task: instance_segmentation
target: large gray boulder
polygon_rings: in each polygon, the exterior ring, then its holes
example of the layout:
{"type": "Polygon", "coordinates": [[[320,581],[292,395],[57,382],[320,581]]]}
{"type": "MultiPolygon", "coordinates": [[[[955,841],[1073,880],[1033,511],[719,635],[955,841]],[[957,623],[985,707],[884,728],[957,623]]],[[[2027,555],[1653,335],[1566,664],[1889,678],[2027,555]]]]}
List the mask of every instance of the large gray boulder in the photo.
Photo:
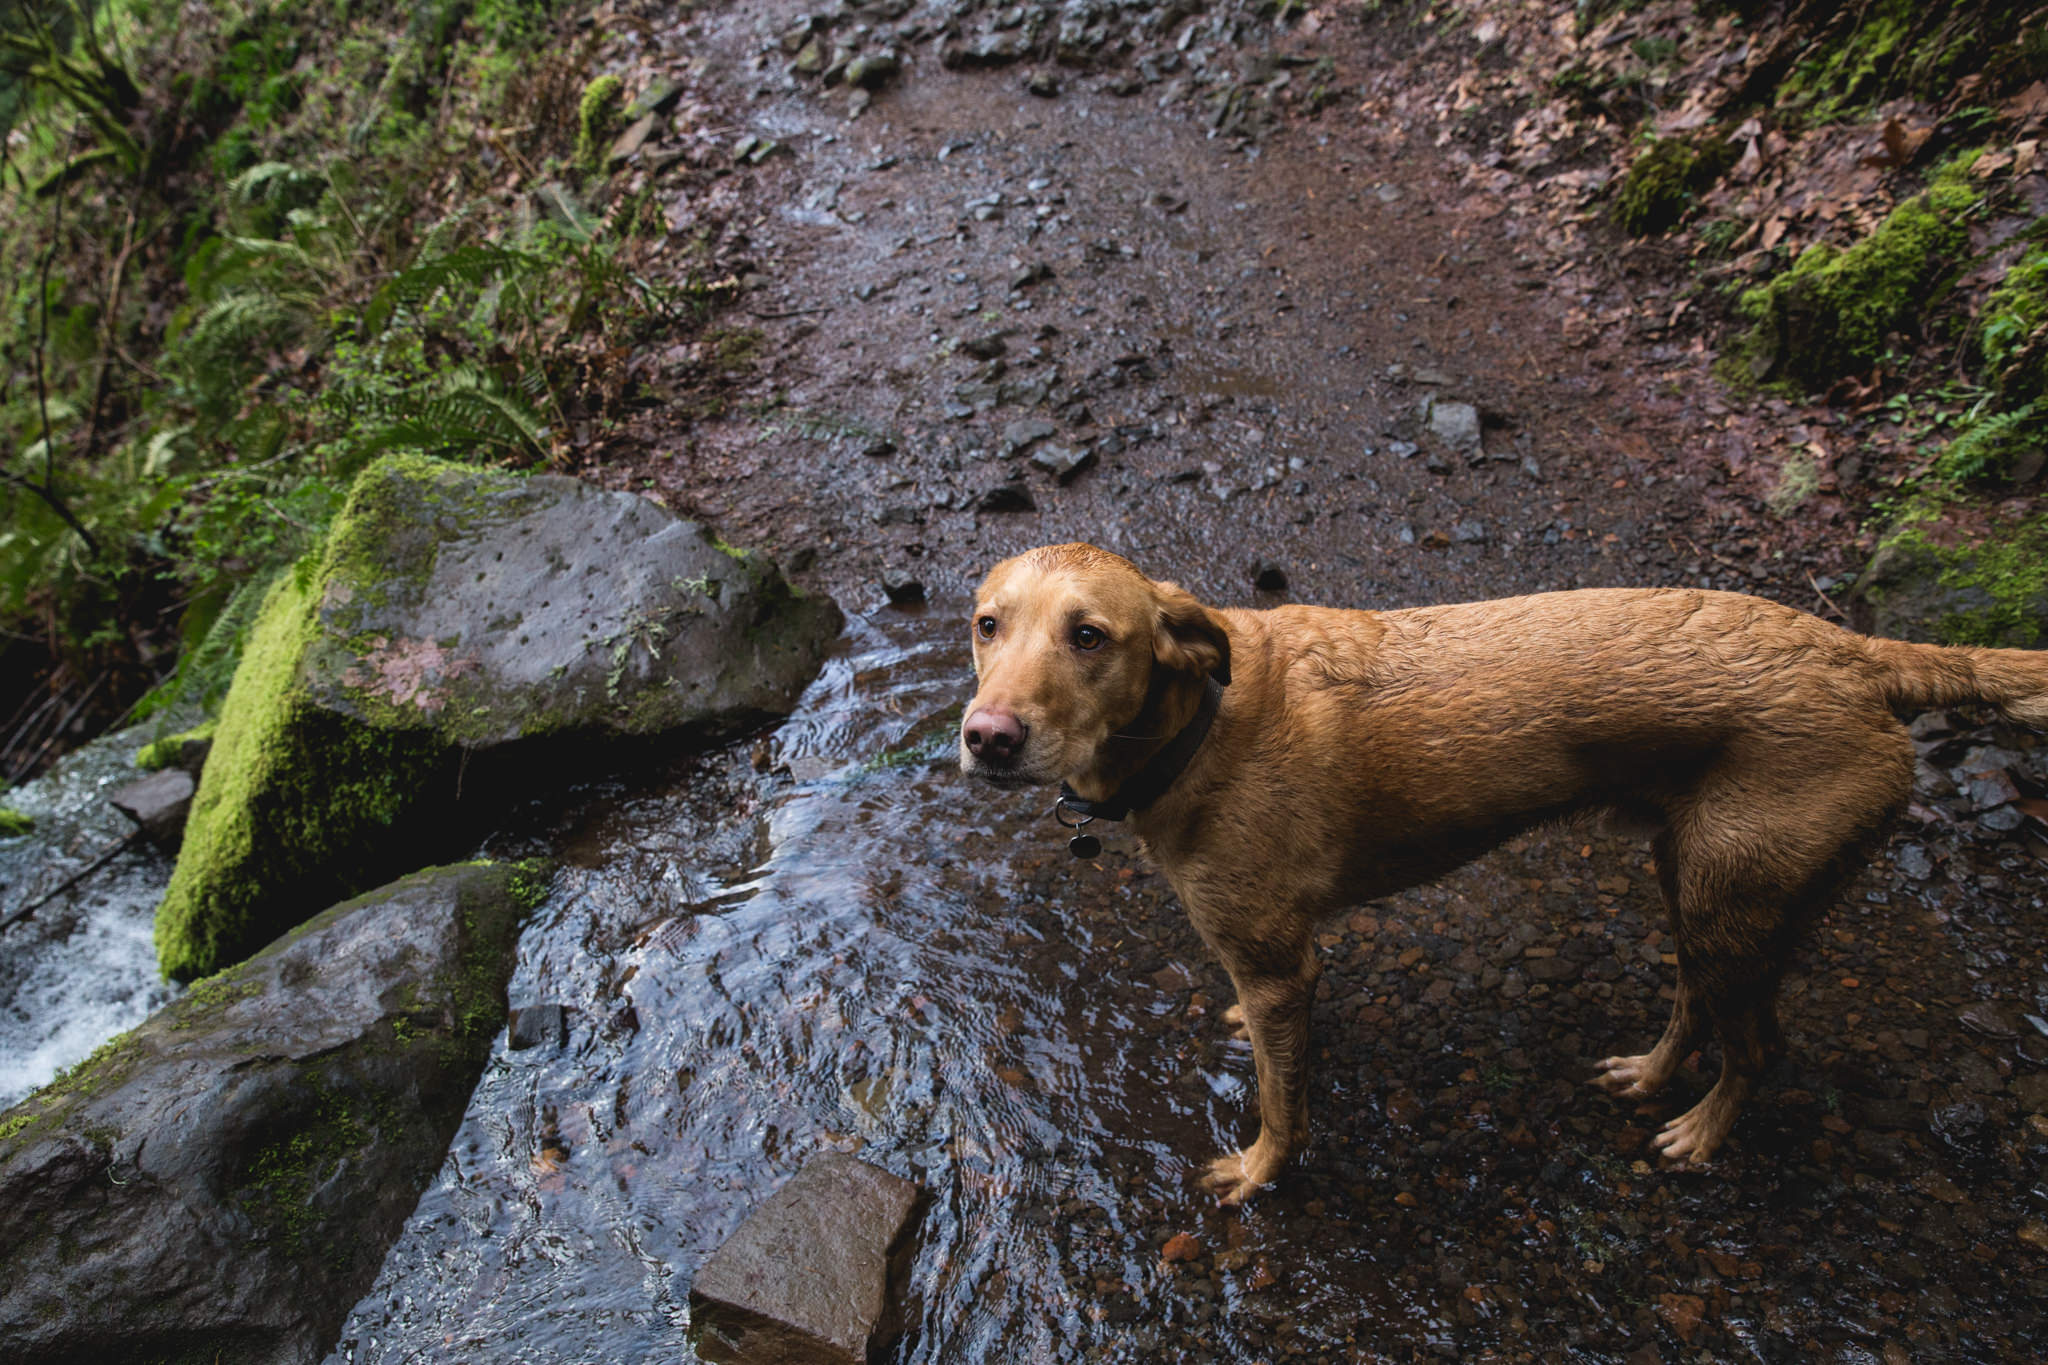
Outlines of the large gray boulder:
{"type": "Polygon", "coordinates": [[[318,1362],[443,1158],[501,1021],[519,924],[542,888],[538,875],[517,866],[473,864],[426,871],[321,914],[244,963],[205,981],[0,1117],[0,1336],[9,1363],[165,1360],[318,1362]]]}
{"type": "Polygon", "coordinates": [[[223,707],[155,934],[165,975],[186,980],[224,967],[288,928],[302,905],[321,904],[445,853],[433,841],[451,835],[450,811],[463,794],[485,801],[546,767],[522,754],[591,750],[599,741],[720,732],[791,708],[841,624],[832,603],[795,592],[768,562],[632,494],[600,492],[560,476],[529,477],[401,455],[364,471],[319,554],[283,576],[266,599],[223,707]]]}

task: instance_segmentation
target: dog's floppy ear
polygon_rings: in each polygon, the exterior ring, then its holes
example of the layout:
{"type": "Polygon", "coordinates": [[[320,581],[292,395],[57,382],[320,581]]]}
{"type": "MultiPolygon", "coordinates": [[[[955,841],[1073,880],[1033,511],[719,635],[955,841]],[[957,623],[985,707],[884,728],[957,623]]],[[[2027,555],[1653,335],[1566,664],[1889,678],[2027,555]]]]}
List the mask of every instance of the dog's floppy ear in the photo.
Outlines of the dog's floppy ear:
{"type": "Polygon", "coordinates": [[[1156,663],[1168,669],[1200,676],[1213,676],[1220,685],[1230,684],[1230,640],[1222,619],[1190,594],[1171,583],[1156,583],[1157,619],[1154,648],[1156,663]]]}

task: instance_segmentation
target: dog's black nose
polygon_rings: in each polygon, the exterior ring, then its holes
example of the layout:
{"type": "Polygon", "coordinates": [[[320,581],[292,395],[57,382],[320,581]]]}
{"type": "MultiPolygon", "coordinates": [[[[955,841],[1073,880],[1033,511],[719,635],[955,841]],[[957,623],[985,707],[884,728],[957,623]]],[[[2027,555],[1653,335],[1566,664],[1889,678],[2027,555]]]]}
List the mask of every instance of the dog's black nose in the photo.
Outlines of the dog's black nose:
{"type": "Polygon", "coordinates": [[[970,752],[978,758],[995,761],[1014,759],[1024,743],[1026,728],[1014,713],[990,707],[978,710],[968,717],[964,727],[964,738],[970,752]]]}

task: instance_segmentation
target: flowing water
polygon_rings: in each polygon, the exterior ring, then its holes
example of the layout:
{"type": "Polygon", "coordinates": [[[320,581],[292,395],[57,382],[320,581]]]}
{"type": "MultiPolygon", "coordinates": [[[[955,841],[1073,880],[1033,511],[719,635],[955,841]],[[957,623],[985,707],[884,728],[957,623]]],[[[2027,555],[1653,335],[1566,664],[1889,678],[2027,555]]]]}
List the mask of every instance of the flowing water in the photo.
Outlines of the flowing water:
{"type": "Polygon", "coordinates": [[[36,821],[31,835],[0,841],[0,989],[0,1110],[12,1105],[113,1036],[135,1026],[178,993],[157,971],[152,932],[154,908],[169,880],[172,860],[151,846],[105,799],[110,791],[141,776],[131,761],[136,748],[181,724],[152,723],[103,738],[60,761],[47,775],[6,793],[5,802],[36,821]]]}
{"type": "MultiPolygon", "coordinates": [[[[600,801],[567,831],[561,879],[523,940],[512,1000],[563,1003],[575,1010],[567,1049],[497,1052],[445,1165],[344,1334],[336,1360],[685,1360],[691,1274],[757,1202],[820,1148],[842,1149],[919,1182],[929,1193],[911,1279],[917,1315],[900,1360],[1149,1359],[1163,1337],[1220,1331],[1214,1286],[1176,1291],[1157,1249],[1194,1205],[1190,1165],[1233,1141],[1248,1102],[1249,1050],[1186,1027],[1209,972],[1162,922],[1157,880],[1112,854],[1095,867],[1073,863],[1031,797],[997,796],[960,779],[952,756],[968,661],[957,633],[914,614],[860,622],[768,749],[778,776],[757,782],[737,756],[700,762],[665,790],[600,801]],[[1158,939],[1134,976],[1104,979],[1111,949],[1158,939]]],[[[1357,1253],[1332,1246],[1304,1271],[1329,1286],[1340,1324],[1367,1306],[1396,1319],[1426,1316],[1386,1297],[1357,1253]]]]}

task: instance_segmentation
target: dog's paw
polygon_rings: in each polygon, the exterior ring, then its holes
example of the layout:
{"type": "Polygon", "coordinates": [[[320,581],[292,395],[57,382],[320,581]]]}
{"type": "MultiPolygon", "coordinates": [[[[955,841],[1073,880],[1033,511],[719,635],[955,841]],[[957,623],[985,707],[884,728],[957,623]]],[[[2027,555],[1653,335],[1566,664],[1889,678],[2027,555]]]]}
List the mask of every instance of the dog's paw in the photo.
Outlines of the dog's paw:
{"type": "Polygon", "coordinates": [[[1638,1056],[1614,1056],[1601,1061],[1599,1072],[1590,1078],[1590,1083],[1614,1095],[1625,1097],[1649,1097],[1661,1089],[1667,1078],[1654,1074],[1650,1068],[1651,1056],[1646,1054],[1638,1056]]]}
{"type": "Polygon", "coordinates": [[[1248,1172],[1246,1160],[1249,1152],[1220,1157],[1211,1163],[1198,1182],[1202,1188],[1217,1196],[1219,1204],[1226,1206],[1241,1205],[1269,1181],[1258,1179],[1248,1172]]]}
{"type": "Polygon", "coordinates": [[[1239,1041],[1249,1042],[1251,1038],[1248,1024],[1242,1004],[1232,1004],[1223,1011],[1221,1017],[1223,1023],[1229,1027],[1234,1038],[1239,1041]]]}
{"type": "Polygon", "coordinates": [[[1732,1126],[1732,1115],[1723,1116],[1710,1098],[1669,1122],[1651,1142],[1660,1158],[1680,1166],[1700,1166],[1707,1163],[1727,1136],[1732,1126]]]}

